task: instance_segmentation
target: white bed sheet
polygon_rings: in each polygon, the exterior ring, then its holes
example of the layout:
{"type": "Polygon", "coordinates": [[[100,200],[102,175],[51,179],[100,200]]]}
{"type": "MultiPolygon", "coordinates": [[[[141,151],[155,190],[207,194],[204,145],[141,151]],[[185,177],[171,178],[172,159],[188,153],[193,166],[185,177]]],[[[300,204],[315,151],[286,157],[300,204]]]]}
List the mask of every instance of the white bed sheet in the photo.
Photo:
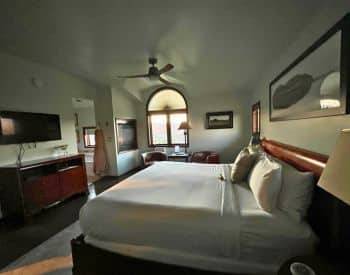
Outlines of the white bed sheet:
{"type": "Polygon", "coordinates": [[[287,259],[297,255],[312,253],[317,240],[316,236],[306,221],[298,223],[282,211],[276,210],[272,213],[266,212],[258,207],[257,203],[247,183],[242,183],[234,186],[240,206],[240,259],[242,260],[270,264],[277,266],[281,264],[287,259]]]}
{"type": "Polygon", "coordinates": [[[229,179],[229,166],[170,162],[160,162],[138,173],[103,193],[83,207],[80,214],[80,221],[86,242],[100,248],[130,256],[156,261],[205,269],[230,272],[263,273],[274,272],[282,261],[291,256],[303,253],[311,247],[314,239],[309,225],[292,223],[282,212],[271,215],[259,209],[251,192],[245,185],[232,185],[229,180],[225,181],[219,179],[220,173],[229,179]]]}

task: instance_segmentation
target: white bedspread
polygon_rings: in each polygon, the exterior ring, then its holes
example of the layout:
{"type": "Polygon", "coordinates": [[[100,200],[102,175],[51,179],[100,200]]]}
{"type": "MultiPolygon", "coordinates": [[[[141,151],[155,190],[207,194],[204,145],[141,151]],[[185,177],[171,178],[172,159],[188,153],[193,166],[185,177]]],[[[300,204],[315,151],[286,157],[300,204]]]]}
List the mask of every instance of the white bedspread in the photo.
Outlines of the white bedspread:
{"type": "Polygon", "coordinates": [[[229,165],[221,165],[167,162],[159,162],[125,180],[87,203],[81,210],[80,221],[86,242],[98,247],[126,255],[168,263],[220,271],[260,273],[275,270],[280,262],[294,253],[299,253],[307,248],[311,247],[313,234],[310,228],[305,224],[301,226],[292,223],[282,214],[272,215],[258,209],[251,192],[243,186],[233,185],[228,181],[218,179],[222,173],[229,180],[229,165]],[[288,244],[296,248],[289,251],[288,244]],[[301,248],[297,243],[307,243],[301,248]],[[268,252],[273,245],[273,254],[268,252]],[[296,237],[294,233],[303,233],[296,237]],[[273,257],[277,252],[278,258],[273,257]]]}

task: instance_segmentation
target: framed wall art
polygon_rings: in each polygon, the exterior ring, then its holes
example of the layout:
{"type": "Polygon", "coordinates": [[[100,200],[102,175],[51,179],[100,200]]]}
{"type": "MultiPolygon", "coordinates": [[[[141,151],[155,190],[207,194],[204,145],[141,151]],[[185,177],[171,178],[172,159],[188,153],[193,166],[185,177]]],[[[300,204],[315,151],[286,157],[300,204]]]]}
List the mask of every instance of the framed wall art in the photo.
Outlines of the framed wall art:
{"type": "Polygon", "coordinates": [[[206,129],[218,129],[233,128],[233,111],[224,111],[222,112],[210,112],[206,113],[206,129]]]}
{"type": "Polygon", "coordinates": [[[349,113],[349,106],[350,56],[350,14],[348,14],[337,23],[320,38],[290,65],[275,78],[270,84],[269,90],[270,120],[275,121],[316,117],[338,115],[343,115],[349,113]]]}
{"type": "Polygon", "coordinates": [[[260,135],[261,119],[261,110],[260,101],[252,105],[251,116],[252,122],[251,120],[252,131],[252,135],[256,135],[258,136],[260,135]]]}

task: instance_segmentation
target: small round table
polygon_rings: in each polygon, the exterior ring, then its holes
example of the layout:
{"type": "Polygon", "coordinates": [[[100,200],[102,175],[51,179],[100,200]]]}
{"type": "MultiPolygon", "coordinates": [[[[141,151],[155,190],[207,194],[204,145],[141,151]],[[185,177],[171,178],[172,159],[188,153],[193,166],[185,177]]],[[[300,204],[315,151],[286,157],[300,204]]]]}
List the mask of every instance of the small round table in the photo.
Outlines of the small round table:
{"type": "Polygon", "coordinates": [[[327,260],[317,255],[307,255],[303,256],[297,256],[290,259],[285,262],[280,268],[278,272],[278,275],[291,275],[290,269],[290,265],[293,263],[298,262],[303,263],[307,265],[313,269],[316,275],[335,275],[335,274],[327,260]]]}

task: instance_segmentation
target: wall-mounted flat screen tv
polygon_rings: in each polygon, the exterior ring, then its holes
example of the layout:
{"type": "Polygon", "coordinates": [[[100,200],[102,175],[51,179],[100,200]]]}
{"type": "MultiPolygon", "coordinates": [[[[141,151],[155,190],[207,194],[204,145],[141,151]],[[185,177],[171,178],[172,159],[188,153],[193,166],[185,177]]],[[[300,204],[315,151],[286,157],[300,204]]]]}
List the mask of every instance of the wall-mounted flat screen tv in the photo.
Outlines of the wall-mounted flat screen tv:
{"type": "Polygon", "coordinates": [[[128,151],[132,150],[136,150],[138,148],[137,141],[136,124],[136,120],[134,119],[116,119],[116,124],[118,147],[118,152],[128,151]]]}
{"type": "Polygon", "coordinates": [[[15,144],[37,142],[43,141],[60,140],[61,136],[60,120],[59,115],[50,114],[30,113],[24,112],[4,111],[0,111],[0,144],[15,144]]]}

